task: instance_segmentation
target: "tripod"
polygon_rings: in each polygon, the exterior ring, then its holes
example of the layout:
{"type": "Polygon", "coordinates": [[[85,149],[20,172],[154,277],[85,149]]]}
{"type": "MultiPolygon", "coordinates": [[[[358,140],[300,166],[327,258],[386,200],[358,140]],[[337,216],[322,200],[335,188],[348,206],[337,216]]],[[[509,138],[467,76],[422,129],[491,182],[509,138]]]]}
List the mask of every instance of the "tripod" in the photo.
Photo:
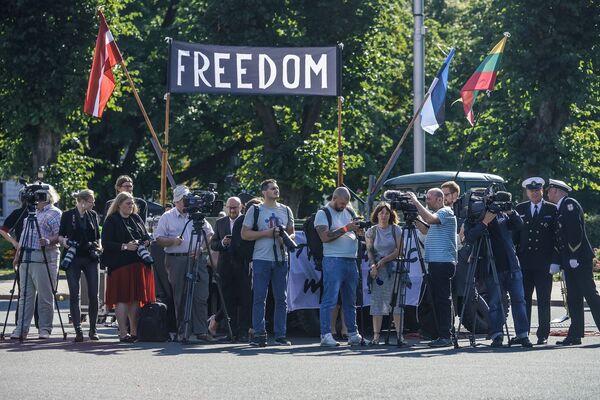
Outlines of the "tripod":
{"type": "Polygon", "coordinates": [[[473,326],[469,336],[469,340],[471,347],[475,347],[476,343],[475,334],[476,330],[477,318],[474,317],[477,310],[478,294],[475,290],[475,274],[481,255],[482,246],[485,246],[486,252],[485,261],[484,265],[488,266],[491,271],[495,285],[500,297],[500,305],[509,346],[510,348],[510,337],[508,324],[502,299],[502,290],[499,282],[497,270],[490,239],[489,233],[486,229],[478,239],[472,249],[467,274],[467,279],[464,291],[463,298],[464,299],[461,310],[458,329],[453,337],[454,347],[456,350],[460,347],[458,343],[458,336],[464,320],[466,306],[470,297],[473,304],[473,326]]]}
{"type": "Polygon", "coordinates": [[[389,345],[389,340],[394,310],[397,306],[401,308],[400,319],[400,326],[396,327],[398,334],[398,346],[402,346],[407,344],[401,339],[402,335],[404,323],[404,314],[406,295],[406,290],[411,281],[408,277],[411,262],[410,253],[414,243],[417,253],[417,258],[419,262],[423,276],[423,283],[424,289],[432,306],[432,312],[435,326],[439,337],[440,332],[439,325],[431,288],[430,275],[424,263],[423,258],[416,231],[415,218],[410,217],[405,214],[404,216],[406,223],[402,228],[401,235],[402,254],[394,261],[396,264],[389,317],[386,335],[385,343],[389,345]],[[397,304],[399,299],[401,304],[397,304]]]}
{"type": "MultiPolygon", "coordinates": [[[[191,221],[193,228],[191,233],[188,254],[194,254],[194,257],[188,257],[185,276],[185,290],[184,288],[185,297],[183,319],[184,326],[183,331],[183,343],[187,343],[190,335],[190,325],[192,321],[193,302],[195,286],[199,275],[199,264],[202,254],[202,241],[206,244],[208,249],[208,242],[206,234],[203,228],[205,221],[204,217],[198,216],[191,214],[182,231],[182,236],[191,221]]],[[[230,323],[230,318],[226,308],[225,302],[220,282],[220,276],[215,266],[213,273],[219,297],[227,326],[229,337],[233,339],[233,334],[230,323]]],[[[207,252],[212,265],[214,265],[210,251],[207,252]]]]}
{"type": "MultiPolygon", "coordinates": [[[[391,324],[396,306],[400,308],[399,322],[399,326],[396,326],[397,334],[397,346],[401,347],[407,344],[403,339],[404,315],[406,300],[406,289],[412,285],[408,276],[410,269],[410,251],[412,248],[412,241],[413,237],[408,233],[408,228],[403,227],[400,240],[402,250],[394,262],[395,263],[394,278],[392,289],[392,293],[388,323],[385,341],[385,344],[388,345],[391,332],[391,324]]],[[[417,241],[415,243],[419,251],[417,241]]]]}
{"type": "MultiPolygon", "coordinates": [[[[29,270],[30,266],[33,262],[31,258],[33,247],[34,234],[37,234],[38,239],[42,239],[34,205],[28,205],[28,213],[21,239],[21,247],[17,264],[19,269],[23,263],[25,267],[24,270],[15,274],[15,279],[12,286],[10,299],[2,331],[0,334],[0,340],[4,340],[9,315],[14,295],[17,280],[21,276],[25,276],[25,281],[23,287],[23,302],[22,307],[16,307],[21,310],[19,342],[23,342],[26,336],[25,327],[25,316],[27,297],[28,292],[29,270]],[[21,275],[22,271],[24,275],[21,275]]],[[[45,250],[45,247],[40,246],[48,278],[52,291],[55,306],[57,310],[64,341],[68,337],[65,331],[56,294],[58,285],[58,269],[57,272],[56,287],[54,286],[45,250]]]]}

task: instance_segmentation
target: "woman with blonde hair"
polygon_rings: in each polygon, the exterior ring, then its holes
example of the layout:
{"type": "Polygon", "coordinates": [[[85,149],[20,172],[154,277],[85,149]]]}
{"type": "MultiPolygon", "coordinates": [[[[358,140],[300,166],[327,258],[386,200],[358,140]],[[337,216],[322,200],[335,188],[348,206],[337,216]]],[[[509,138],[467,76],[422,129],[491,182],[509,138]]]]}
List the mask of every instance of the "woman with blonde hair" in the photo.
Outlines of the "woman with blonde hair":
{"type": "Polygon", "coordinates": [[[110,307],[114,307],[119,327],[119,338],[121,342],[132,343],[137,339],[137,324],[139,316],[139,310],[144,304],[156,302],[154,281],[152,269],[142,258],[140,246],[150,246],[150,237],[141,218],[137,213],[137,207],[133,196],[127,192],[120,192],[108,210],[102,233],[102,242],[104,249],[101,262],[108,268],[108,276],[106,292],[106,304],[110,307]]]}
{"type": "Polygon", "coordinates": [[[89,319],[90,325],[89,336],[90,340],[99,340],[96,328],[98,309],[99,272],[99,255],[101,251],[99,222],[97,213],[92,209],[95,203],[94,192],[86,188],[75,195],[76,207],[63,213],[60,220],[59,237],[59,243],[67,250],[63,252],[63,260],[60,267],[65,270],[69,289],[70,313],[72,322],[76,332],[75,342],[82,342],[84,338],[81,326],[80,291],[81,273],[85,275],[88,289],[89,309],[89,319]]]}

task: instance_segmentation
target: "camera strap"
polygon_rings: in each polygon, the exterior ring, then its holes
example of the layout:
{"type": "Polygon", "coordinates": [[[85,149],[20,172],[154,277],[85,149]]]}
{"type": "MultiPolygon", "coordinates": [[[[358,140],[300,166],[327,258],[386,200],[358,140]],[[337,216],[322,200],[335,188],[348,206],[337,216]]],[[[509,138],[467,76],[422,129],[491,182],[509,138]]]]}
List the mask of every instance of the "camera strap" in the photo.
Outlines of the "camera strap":
{"type": "Polygon", "coordinates": [[[130,221],[133,222],[133,226],[127,223],[125,218],[123,218],[119,213],[119,216],[125,228],[131,239],[131,240],[142,240],[144,237],[143,232],[140,232],[140,227],[138,223],[132,219],[135,214],[131,214],[129,218],[126,218],[130,221]],[[137,239],[133,236],[132,230],[136,230],[135,231],[140,237],[137,239]]]}

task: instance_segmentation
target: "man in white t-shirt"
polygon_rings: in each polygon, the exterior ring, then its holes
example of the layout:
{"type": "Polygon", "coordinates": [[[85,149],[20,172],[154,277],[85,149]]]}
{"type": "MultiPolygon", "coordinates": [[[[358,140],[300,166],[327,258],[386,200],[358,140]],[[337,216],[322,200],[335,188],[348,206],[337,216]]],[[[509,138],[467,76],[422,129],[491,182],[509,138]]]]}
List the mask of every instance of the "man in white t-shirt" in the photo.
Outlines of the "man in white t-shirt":
{"type": "Polygon", "coordinates": [[[348,333],[348,344],[353,345],[365,344],[365,341],[359,333],[356,321],[356,292],[359,278],[357,260],[358,241],[356,232],[360,229],[358,222],[354,221],[355,214],[349,209],[350,194],[347,188],[341,187],[334,190],[332,199],[326,207],[318,211],[315,217],[314,225],[323,243],[323,292],[320,310],[321,345],[329,347],[339,346],[338,342],[332,337],[330,320],[332,310],[336,306],[339,292],[341,292],[342,304],[342,309],[348,333]]]}

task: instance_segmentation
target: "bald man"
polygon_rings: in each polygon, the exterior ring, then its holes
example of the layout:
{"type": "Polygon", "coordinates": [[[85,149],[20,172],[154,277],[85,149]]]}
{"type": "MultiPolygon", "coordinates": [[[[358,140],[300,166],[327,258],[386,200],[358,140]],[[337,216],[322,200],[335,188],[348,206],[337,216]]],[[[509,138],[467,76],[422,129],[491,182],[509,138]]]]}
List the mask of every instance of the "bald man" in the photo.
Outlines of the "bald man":
{"type": "Polygon", "coordinates": [[[341,345],[333,337],[331,331],[331,313],[337,302],[339,293],[341,293],[344,320],[347,328],[349,345],[358,345],[366,343],[358,331],[356,320],[356,292],[359,278],[357,264],[358,239],[356,233],[359,229],[359,224],[353,220],[357,216],[349,205],[350,199],[350,193],[345,187],[338,187],[334,192],[331,200],[327,206],[317,212],[314,224],[317,232],[323,243],[323,292],[320,311],[321,346],[332,347],[341,345]]]}

